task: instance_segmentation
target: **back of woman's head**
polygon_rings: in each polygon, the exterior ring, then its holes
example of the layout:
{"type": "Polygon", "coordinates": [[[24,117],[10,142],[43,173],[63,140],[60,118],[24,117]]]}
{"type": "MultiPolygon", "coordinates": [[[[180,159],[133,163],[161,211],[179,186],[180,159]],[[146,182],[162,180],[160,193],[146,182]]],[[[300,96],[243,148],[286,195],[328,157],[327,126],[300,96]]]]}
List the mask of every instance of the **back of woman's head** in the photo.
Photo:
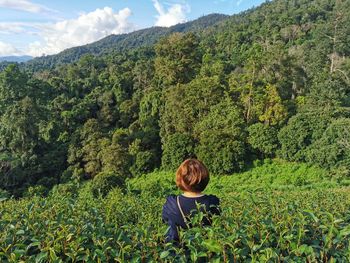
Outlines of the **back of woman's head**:
{"type": "Polygon", "coordinates": [[[176,184],[180,189],[184,191],[197,192],[201,192],[205,189],[209,182],[209,173],[207,169],[204,164],[200,161],[196,159],[187,159],[180,165],[176,173],[176,184]]]}

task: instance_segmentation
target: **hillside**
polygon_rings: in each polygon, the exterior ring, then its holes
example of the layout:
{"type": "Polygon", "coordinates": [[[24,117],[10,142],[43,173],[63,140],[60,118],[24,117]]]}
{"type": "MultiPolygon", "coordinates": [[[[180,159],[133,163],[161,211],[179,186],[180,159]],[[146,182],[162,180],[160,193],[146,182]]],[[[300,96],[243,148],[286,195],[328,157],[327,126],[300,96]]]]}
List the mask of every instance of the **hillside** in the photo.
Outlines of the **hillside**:
{"type": "Polygon", "coordinates": [[[26,68],[34,70],[49,69],[59,65],[75,62],[81,57],[86,54],[91,54],[97,56],[106,55],[130,50],[135,48],[154,45],[161,37],[169,35],[176,32],[199,32],[220,22],[226,20],[228,16],[220,14],[211,14],[186,23],[178,24],[168,28],[164,27],[155,27],[139,30],[128,34],[112,35],[106,37],[96,42],[82,46],[71,48],[63,51],[58,54],[35,58],[26,63],[26,68]]]}
{"type": "MultiPolygon", "coordinates": [[[[123,179],[154,171],[158,168],[174,170],[183,159],[195,156],[202,160],[215,174],[229,174],[246,169],[255,160],[278,157],[289,161],[304,162],[323,167],[336,176],[348,176],[350,164],[349,132],[350,92],[350,45],[349,1],[288,1],[276,0],[231,17],[213,15],[166,29],[152,28],[120,36],[113,36],[87,46],[87,50],[97,47],[96,52],[108,52],[100,56],[87,55],[75,62],[31,75],[14,65],[7,67],[0,76],[0,188],[21,197],[32,184],[47,190],[58,183],[74,179],[84,180],[113,173],[123,179]],[[160,35],[153,35],[153,31],[173,33],[152,45],[160,35]],[[117,46],[125,51],[109,53],[110,48],[116,50],[117,46]],[[149,47],[136,47],[142,43],[149,47]]],[[[63,59],[65,53],[50,58],[63,59]]],[[[70,50],[77,55],[81,47],[70,50]]],[[[49,66],[38,62],[39,68],[49,66]]]]}
{"type": "Polygon", "coordinates": [[[28,56],[3,56],[5,57],[0,57],[0,62],[16,62],[20,63],[22,62],[26,62],[32,59],[34,57],[28,56]]]}

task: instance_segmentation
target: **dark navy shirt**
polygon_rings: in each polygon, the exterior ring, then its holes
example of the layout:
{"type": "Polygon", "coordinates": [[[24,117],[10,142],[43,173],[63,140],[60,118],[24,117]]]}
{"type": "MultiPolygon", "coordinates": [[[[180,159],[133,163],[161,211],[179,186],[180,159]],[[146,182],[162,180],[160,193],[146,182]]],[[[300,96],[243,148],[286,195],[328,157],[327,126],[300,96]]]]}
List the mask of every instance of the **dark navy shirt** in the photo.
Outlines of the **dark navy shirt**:
{"type": "MultiPolygon", "coordinates": [[[[167,233],[166,242],[172,241],[179,242],[179,235],[177,229],[179,227],[186,229],[187,227],[186,223],[185,223],[181,213],[177,204],[177,195],[171,195],[167,197],[167,198],[165,203],[163,207],[162,216],[163,221],[167,223],[170,227],[167,233]]],[[[183,212],[186,217],[190,217],[194,215],[198,211],[196,203],[202,205],[200,210],[204,212],[204,208],[208,212],[209,216],[212,214],[220,215],[219,205],[220,201],[216,196],[212,195],[205,195],[198,197],[187,197],[183,195],[179,195],[179,201],[183,212]]],[[[210,225],[211,223],[210,218],[204,216],[203,222],[201,222],[205,225],[210,225]]]]}

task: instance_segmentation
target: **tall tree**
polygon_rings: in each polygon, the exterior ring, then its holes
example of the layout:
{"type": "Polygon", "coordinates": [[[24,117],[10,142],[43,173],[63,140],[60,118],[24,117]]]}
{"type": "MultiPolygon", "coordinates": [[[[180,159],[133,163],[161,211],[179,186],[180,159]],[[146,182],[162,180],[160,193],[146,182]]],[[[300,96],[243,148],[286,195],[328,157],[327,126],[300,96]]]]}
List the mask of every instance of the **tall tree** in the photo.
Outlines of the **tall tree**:
{"type": "Polygon", "coordinates": [[[199,68],[202,56],[199,47],[199,39],[195,34],[191,33],[184,34],[180,33],[175,33],[170,36],[161,40],[155,47],[156,53],[155,66],[156,74],[165,85],[171,85],[179,83],[182,84],[191,81],[194,77],[199,68]]]}

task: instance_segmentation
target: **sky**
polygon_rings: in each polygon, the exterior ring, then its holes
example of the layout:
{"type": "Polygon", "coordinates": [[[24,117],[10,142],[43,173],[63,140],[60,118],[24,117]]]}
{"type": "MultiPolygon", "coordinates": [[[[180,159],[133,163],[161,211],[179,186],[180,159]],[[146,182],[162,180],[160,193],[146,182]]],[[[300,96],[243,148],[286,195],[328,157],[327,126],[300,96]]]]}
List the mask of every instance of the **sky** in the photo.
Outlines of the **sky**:
{"type": "Polygon", "coordinates": [[[168,27],[180,23],[190,21],[207,14],[218,13],[232,15],[261,4],[265,0],[68,0],[0,0],[0,56],[23,55],[38,56],[55,54],[68,48],[91,43],[111,34],[119,34],[131,32],[140,29],[155,26],[161,26],[168,27]]]}

